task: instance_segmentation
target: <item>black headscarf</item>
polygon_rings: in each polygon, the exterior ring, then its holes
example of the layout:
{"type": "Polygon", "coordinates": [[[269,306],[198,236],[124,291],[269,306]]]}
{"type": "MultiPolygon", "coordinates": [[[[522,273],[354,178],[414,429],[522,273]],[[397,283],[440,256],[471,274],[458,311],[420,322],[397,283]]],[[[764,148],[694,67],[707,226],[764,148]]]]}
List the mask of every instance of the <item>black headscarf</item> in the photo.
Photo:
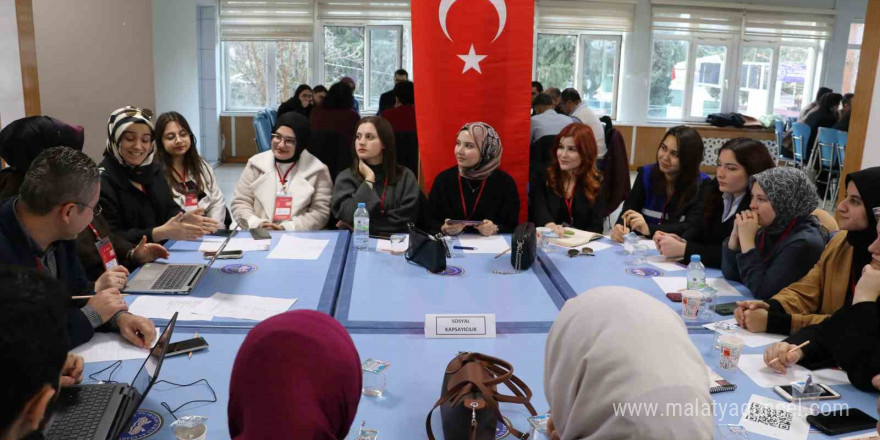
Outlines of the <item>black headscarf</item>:
{"type": "Polygon", "coordinates": [[[69,125],[57,119],[47,116],[33,116],[20,119],[12,122],[0,131],[0,155],[12,168],[21,173],[26,173],[34,159],[45,149],[58,146],[66,146],[81,151],[83,147],[84,139],[83,127],[69,125]]]}
{"type": "Polygon", "coordinates": [[[853,281],[857,282],[861,275],[861,269],[864,265],[869,264],[872,258],[868,248],[877,238],[877,221],[873,214],[873,208],[880,207],[880,167],[873,167],[846,175],[846,184],[854,183],[862,199],[867,216],[868,228],[857,231],[847,231],[846,241],[853,247],[853,281]]]}
{"type": "Polygon", "coordinates": [[[309,120],[301,114],[296,112],[288,112],[279,116],[273,131],[276,131],[280,126],[285,126],[293,130],[296,138],[296,144],[294,156],[289,161],[278,161],[281,162],[293,162],[298,161],[302,151],[306,149],[308,145],[310,136],[310,131],[309,120]]]}

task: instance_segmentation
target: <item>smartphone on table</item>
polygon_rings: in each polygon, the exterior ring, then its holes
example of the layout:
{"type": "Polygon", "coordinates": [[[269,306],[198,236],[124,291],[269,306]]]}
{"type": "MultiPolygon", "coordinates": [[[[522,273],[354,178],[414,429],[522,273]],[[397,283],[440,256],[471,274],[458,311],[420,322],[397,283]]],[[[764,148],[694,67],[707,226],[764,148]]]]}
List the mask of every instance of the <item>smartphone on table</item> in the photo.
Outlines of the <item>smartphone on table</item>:
{"type": "Polygon", "coordinates": [[[192,352],[208,348],[209,345],[203,337],[197,337],[191,339],[175,342],[168,345],[166,356],[173,356],[192,352]]]}
{"type": "MultiPolygon", "coordinates": [[[[223,250],[217,258],[220,259],[239,259],[243,257],[243,250],[231,250],[229,251],[223,250]]],[[[216,253],[212,251],[210,252],[204,252],[204,259],[208,260],[212,259],[216,253]]]]}
{"type": "Polygon", "coordinates": [[[835,436],[870,429],[876,429],[877,425],[877,420],[871,416],[856,408],[849,408],[842,410],[814,415],[810,415],[806,417],[807,422],[828,436],[835,436]]]}

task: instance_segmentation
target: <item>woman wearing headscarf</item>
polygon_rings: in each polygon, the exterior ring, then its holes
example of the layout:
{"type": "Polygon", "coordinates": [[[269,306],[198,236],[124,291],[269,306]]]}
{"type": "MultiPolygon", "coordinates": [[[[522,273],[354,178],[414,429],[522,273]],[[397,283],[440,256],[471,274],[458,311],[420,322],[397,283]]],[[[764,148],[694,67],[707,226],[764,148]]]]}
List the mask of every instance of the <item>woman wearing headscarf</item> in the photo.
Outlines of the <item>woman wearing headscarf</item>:
{"type": "Polygon", "coordinates": [[[814,184],[802,170],[789,167],[780,167],[767,170],[750,177],[751,196],[750,209],[737,214],[730,237],[722,245],[722,271],[726,279],[742,282],[756,299],[767,299],[806,274],[820,258],[825,246],[827,233],[811,213],[819,205],[814,184]]]}
{"type": "MultiPolygon", "coordinates": [[[[880,296],[880,239],[875,239],[868,249],[872,256],[871,263],[857,269],[862,274],[854,289],[852,304],[841,308],[828,319],[819,324],[807,327],[778,343],[772,345],[764,352],[764,361],[767,366],[785,374],[787,366],[797,363],[811,370],[820,368],[839,367],[846,372],[849,380],[856,388],[865,391],[874,391],[880,388],[880,323],[880,308],[877,303],[880,296]],[[807,341],[811,343],[801,348],[796,347],[807,341]]],[[[880,218],[880,208],[875,208],[872,213],[875,220],[880,218]]]]}
{"type": "Polygon", "coordinates": [[[219,228],[220,224],[215,220],[203,216],[201,209],[184,214],[183,209],[175,202],[159,165],[153,163],[155,148],[153,133],[152,112],[128,105],[113,112],[108,121],[108,137],[101,167],[101,190],[100,203],[103,208],[105,217],[112,230],[130,242],[139,242],[145,237],[148,242],[160,242],[168,239],[185,240],[194,240],[219,228]]]}
{"type": "Polygon", "coordinates": [[[336,320],[325,314],[308,310],[296,310],[277,315],[262,322],[249,332],[237,354],[231,373],[228,412],[229,433],[232,440],[258,440],[274,438],[293,438],[305,440],[343,440],[348,433],[356,414],[361,394],[362,376],[359,355],[349,334],[336,320]]]}
{"type": "Polygon", "coordinates": [[[767,301],[742,301],[735,314],[740,325],[752,332],[769,332],[787,335],[795,333],[805,327],[822,322],[838,310],[852,304],[855,287],[862,275],[862,268],[873,260],[868,248],[877,238],[877,220],[872,214],[872,209],[880,207],[880,167],[874,167],[846,175],[846,198],[839,203],[836,210],[841,231],[834,236],[824,250],[819,260],[804,277],[786,287],[767,301]]]}
{"type": "MultiPolygon", "coordinates": [[[[71,126],[57,119],[46,116],[35,116],[13,121],[0,132],[0,155],[9,166],[0,171],[0,199],[17,196],[22,182],[34,159],[44,150],[55,147],[65,146],[81,152],[84,141],[84,132],[82,126],[71,126]]],[[[145,263],[168,257],[168,251],[159,244],[140,242],[137,246],[111,231],[104,216],[95,214],[91,224],[78,234],[77,241],[78,255],[89,280],[97,282],[108,270],[108,266],[113,267],[113,261],[104,262],[97,245],[103,238],[108,238],[116,256],[116,262],[130,271],[145,263]]],[[[114,277],[124,285],[126,271],[105,275],[105,278],[114,277]]],[[[103,286],[100,282],[96,290],[103,290],[103,286]]],[[[109,287],[118,287],[111,281],[109,287]]]]}
{"type": "Polygon", "coordinates": [[[649,440],[654,439],[709,439],[713,437],[714,421],[705,362],[691,342],[681,318],[670,308],[640,291],[624,287],[609,286],[592,289],[567,302],[550,329],[545,350],[544,373],[544,391],[558,438],[562,440],[586,440],[612,438],[649,440]],[[691,412],[648,416],[641,412],[614,411],[621,406],[635,407],[656,405],[661,408],[691,408],[691,412]]]}
{"type": "Polygon", "coordinates": [[[370,232],[382,234],[405,231],[408,223],[415,222],[418,216],[418,204],[420,192],[417,181],[413,172],[397,163],[395,139],[392,127],[384,118],[373,116],[363,118],[356,127],[356,136],[352,149],[352,165],[337,176],[332,195],[331,208],[333,215],[342,223],[349,226],[354,225],[353,217],[359,203],[365,203],[370,219],[370,232]]]}
{"type": "Polygon", "coordinates": [[[465,229],[465,225],[453,221],[457,220],[481,221],[475,228],[481,235],[488,236],[498,233],[510,233],[517,227],[520,204],[516,183],[510,175],[500,169],[502,157],[502,144],[497,132],[489,125],[483,122],[473,122],[464,125],[458,132],[454,152],[457,165],[439,173],[433,183],[429,198],[431,209],[431,229],[449,235],[458,235],[465,229]]]}
{"type": "Polygon", "coordinates": [[[292,97],[280,105],[277,111],[277,116],[279,117],[288,112],[296,112],[308,118],[313,107],[313,90],[306,84],[301,84],[296,89],[292,97]]]}
{"type": "Polygon", "coordinates": [[[309,122],[306,117],[296,112],[289,112],[279,116],[272,138],[270,151],[260,153],[250,158],[237,184],[232,204],[233,217],[244,223],[242,227],[297,231],[322,229],[326,226],[330,213],[330,203],[333,185],[327,166],[306,150],[309,143],[309,122]]]}

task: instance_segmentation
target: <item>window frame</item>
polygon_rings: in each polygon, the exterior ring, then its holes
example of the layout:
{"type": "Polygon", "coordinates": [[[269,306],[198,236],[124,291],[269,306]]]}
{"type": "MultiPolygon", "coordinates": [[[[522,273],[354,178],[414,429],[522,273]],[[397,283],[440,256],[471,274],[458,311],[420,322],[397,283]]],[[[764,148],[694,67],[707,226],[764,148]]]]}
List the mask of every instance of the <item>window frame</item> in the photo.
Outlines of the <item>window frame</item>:
{"type": "Polygon", "coordinates": [[[576,37],[574,63],[574,82],[573,87],[581,93],[583,89],[583,72],[584,46],[586,42],[596,40],[616,40],[617,47],[614,66],[614,79],[612,87],[611,113],[609,115],[613,121],[617,119],[619,102],[620,74],[622,68],[625,39],[625,33],[614,31],[588,31],[584,30],[572,31],[553,29],[539,29],[534,32],[533,43],[533,56],[532,77],[537,79],[537,42],[540,35],[551,35],[572,36],[576,37]]]}
{"type": "MultiPolygon", "coordinates": [[[[360,109],[361,114],[368,113],[375,113],[379,107],[370,107],[370,78],[371,68],[370,64],[371,38],[371,30],[380,29],[393,29],[398,31],[398,44],[397,69],[405,68],[404,61],[408,48],[406,44],[407,27],[406,23],[391,22],[375,23],[371,22],[357,23],[342,21],[317,21],[316,26],[316,36],[313,47],[320,45],[317,68],[317,78],[321,78],[321,84],[328,84],[325,67],[326,61],[326,52],[324,35],[326,27],[344,27],[363,28],[364,36],[364,77],[363,84],[357,84],[363,92],[363,105],[360,109]]],[[[411,81],[413,76],[410,69],[407,69],[411,81]]]]}
{"type": "Polygon", "coordinates": [[[277,67],[275,59],[277,52],[277,43],[281,42],[292,43],[308,43],[308,54],[309,66],[307,70],[307,82],[311,83],[313,78],[314,42],[306,41],[280,40],[226,40],[220,42],[221,81],[222,101],[221,114],[254,114],[266,108],[278,108],[282,102],[277,102],[277,77],[277,67]],[[265,46],[266,65],[265,69],[266,87],[265,106],[255,107],[229,108],[229,68],[227,43],[236,43],[238,42],[255,42],[265,46]]]}
{"type": "MultiPolygon", "coordinates": [[[[851,50],[858,51],[860,59],[861,52],[861,48],[864,40],[864,26],[865,22],[864,18],[859,20],[853,20],[850,24],[849,29],[847,35],[847,41],[846,56],[851,50]],[[852,44],[849,42],[853,24],[863,24],[862,39],[859,44],[852,44]]],[[[843,93],[855,93],[855,84],[853,84],[852,90],[848,92],[844,88],[849,86],[847,84],[843,84],[841,89],[843,93]]],[[[857,72],[858,66],[856,66],[856,80],[857,82],[858,70],[857,72]]],[[[847,68],[844,66],[844,70],[847,68]]]]}

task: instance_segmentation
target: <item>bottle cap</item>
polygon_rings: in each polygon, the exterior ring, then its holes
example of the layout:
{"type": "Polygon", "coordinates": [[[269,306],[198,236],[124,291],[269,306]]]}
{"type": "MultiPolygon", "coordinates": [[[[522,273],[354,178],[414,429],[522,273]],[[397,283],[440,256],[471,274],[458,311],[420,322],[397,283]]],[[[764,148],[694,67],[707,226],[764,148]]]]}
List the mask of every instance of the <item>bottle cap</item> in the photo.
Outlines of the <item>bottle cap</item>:
{"type": "Polygon", "coordinates": [[[701,260],[701,256],[698,254],[692,254],[690,260],[692,262],[700,262],[701,260]]]}
{"type": "Polygon", "coordinates": [[[363,202],[359,202],[357,206],[359,208],[365,208],[365,203],[363,202]]]}

